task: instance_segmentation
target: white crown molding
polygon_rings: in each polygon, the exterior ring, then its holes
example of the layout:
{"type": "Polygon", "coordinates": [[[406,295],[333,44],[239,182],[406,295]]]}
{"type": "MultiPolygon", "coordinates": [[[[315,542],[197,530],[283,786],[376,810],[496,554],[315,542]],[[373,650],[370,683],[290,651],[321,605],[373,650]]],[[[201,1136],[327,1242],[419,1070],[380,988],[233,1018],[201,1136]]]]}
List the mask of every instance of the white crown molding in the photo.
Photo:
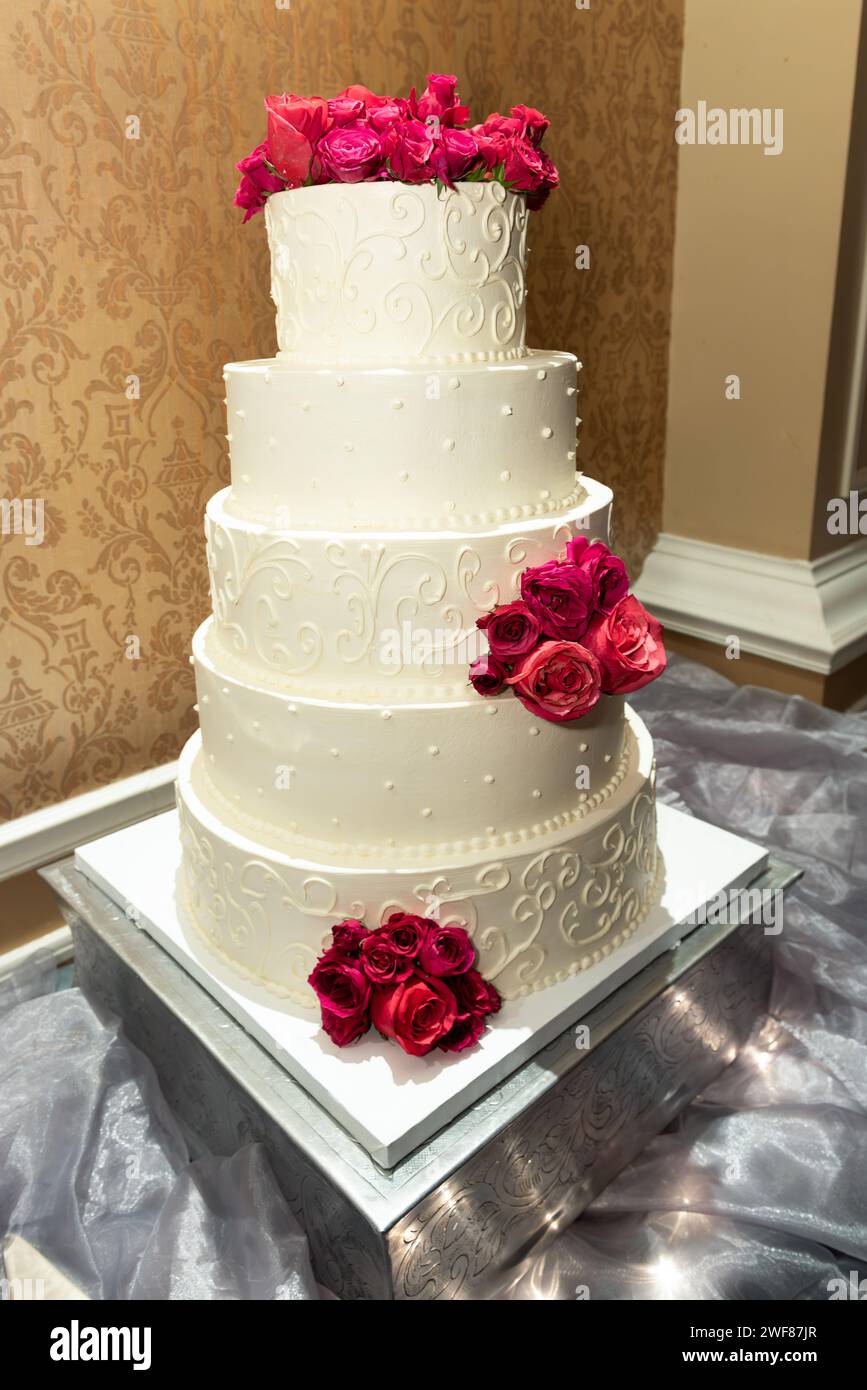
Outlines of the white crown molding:
{"type": "Polygon", "coordinates": [[[721,645],[732,635],[739,639],[742,650],[794,666],[828,675],[867,651],[867,541],[859,540],[815,561],[796,560],[727,547],[662,532],[647,559],[635,590],[648,609],[672,630],[721,645]]]}
{"type": "Polygon", "coordinates": [[[172,807],[174,803],[174,785],[178,763],[171,762],[68,799],[0,825],[0,881],[39,867],[72,852],[83,843],[172,807]]]}

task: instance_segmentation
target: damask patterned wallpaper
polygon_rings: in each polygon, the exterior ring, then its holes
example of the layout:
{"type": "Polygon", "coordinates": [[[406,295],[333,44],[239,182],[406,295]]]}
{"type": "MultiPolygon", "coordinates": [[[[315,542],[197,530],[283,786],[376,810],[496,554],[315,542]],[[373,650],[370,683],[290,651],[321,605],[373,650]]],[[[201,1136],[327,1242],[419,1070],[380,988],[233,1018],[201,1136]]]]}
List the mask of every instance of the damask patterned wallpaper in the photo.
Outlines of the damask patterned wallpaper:
{"type": "Polygon", "coordinates": [[[231,205],[233,162],[264,133],[261,97],[270,90],[336,91],[351,81],[402,90],[431,70],[456,71],[475,114],[527,100],[546,108],[554,122],[550,145],[564,185],[531,225],[530,342],[572,350],[584,359],[581,456],[585,470],[619,488],[617,543],[634,567],[653,542],[660,512],[675,184],[672,114],[677,105],[683,0],[593,0],[589,11],[565,0],[446,0],[430,5],[396,0],[248,0],[38,0],[8,11],[0,63],[0,301],[0,498],[33,500],[22,534],[0,534],[0,818],[9,818],[173,758],[195,725],[193,680],[187,657],[192,632],[209,609],[201,514],[206,497],[227,481],[221,372],[224,361],[270,354],[275,346],[263,225],[246,226],[231,205]],[[579,244],[590,247],[590,269],[574,267],[579,244]]]}

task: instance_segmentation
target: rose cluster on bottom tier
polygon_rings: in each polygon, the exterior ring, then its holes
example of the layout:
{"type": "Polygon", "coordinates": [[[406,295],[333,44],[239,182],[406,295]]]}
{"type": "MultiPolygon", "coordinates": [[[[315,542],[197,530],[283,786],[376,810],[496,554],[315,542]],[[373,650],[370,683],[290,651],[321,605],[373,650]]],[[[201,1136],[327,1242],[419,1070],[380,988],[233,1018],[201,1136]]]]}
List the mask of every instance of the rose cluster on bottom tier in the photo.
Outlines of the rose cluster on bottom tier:
{"type": "Polygon", "coordinates": [[[602,542],[579,537],[570,541],[562,558],[523,571],[519,599],[497,607],[476,622],[486,635],[489,651],[471,664],[469,676],[474,689],[483,696],[494,696],[508,686],[533,714],[557,723],[586,716],[603,694],[630,694],[661,675],[667,665],[661,626],[629,591],[629,579],[622,561],[602,542]]]}
{"type": "Polygon", "coordinates": [[[308,979],[321,1004],[323,1029],[337,1046],[345,1046],[363,1036],[372,1025],[387,1039],[392,1039],[408,1054],[421,1057],[436,1048],[456,1053],[474,1045],[485,1031],[485,1017],[500,1010],[502,1000],[494,986],[475,969],[475,950],[465,928],[399,912],[391,915],[379,929],[370,930],[353,918],[332,927],[332,944],[320,957],[308,979]]]}

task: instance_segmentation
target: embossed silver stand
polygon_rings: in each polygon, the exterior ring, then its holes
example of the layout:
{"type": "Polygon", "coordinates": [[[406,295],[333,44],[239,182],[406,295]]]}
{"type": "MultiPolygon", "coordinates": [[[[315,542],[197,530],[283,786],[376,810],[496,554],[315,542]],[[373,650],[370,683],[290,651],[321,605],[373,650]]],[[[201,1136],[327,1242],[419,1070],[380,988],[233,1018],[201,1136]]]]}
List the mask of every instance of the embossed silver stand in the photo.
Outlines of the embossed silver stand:
{"type": "MultiPolygon", "coordinates": [[[[187,973],[98,888],[74,869],[71,859],[43,872],[60,898],[75,938],[78,980],[84,990],[123,1018],[128,1035],[152,1059],[169,1102],[189,1130],[192,1146],[227,1155],[252,1138],[265,1144],[284,1194],[308,1233],[318,1278],[342,1297],[356,1299],[481,1298],[510,1281],[731,1059],[768,1003],[771,939],[760,924],[712,923],[692,929],[679,945],[654,959],[584,1017],[589,1045],[579,1050],[572,1027],[387,1172],[187,973]]],[[[798,877],[798,871],[772,858],[752,887],[780,891],[798,877]]]]}

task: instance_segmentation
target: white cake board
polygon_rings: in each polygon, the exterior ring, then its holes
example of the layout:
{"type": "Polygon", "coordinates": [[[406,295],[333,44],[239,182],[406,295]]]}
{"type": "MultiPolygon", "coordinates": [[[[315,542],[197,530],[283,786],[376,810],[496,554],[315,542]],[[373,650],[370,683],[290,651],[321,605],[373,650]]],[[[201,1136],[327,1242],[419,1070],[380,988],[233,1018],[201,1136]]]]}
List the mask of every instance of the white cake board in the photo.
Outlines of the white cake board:
{"type": "Polygon", "coordinates": [[[610,957],[566,981],[504,1005],[477,1047],[460,1054],[434,1053],[424,1058],[410,1057],[374,1032],[346,1049],[337,1049],[319,1029],[318,1015],[281,1002],[261,987],[244,983],[196,935],[181,926],[174,898],[180,851],[177,812],[167,812],[89,843],[76,852],[76,866],[172,955],[384,1167],[392,1167],[656,957],[673,946],[692,929],[682,922],[722,891],[744,887],[764,868],[768,853],[749,842],[661,804],[658,808],[658,840],[666,871],[663,898],[629,940],[610,957]]]}

